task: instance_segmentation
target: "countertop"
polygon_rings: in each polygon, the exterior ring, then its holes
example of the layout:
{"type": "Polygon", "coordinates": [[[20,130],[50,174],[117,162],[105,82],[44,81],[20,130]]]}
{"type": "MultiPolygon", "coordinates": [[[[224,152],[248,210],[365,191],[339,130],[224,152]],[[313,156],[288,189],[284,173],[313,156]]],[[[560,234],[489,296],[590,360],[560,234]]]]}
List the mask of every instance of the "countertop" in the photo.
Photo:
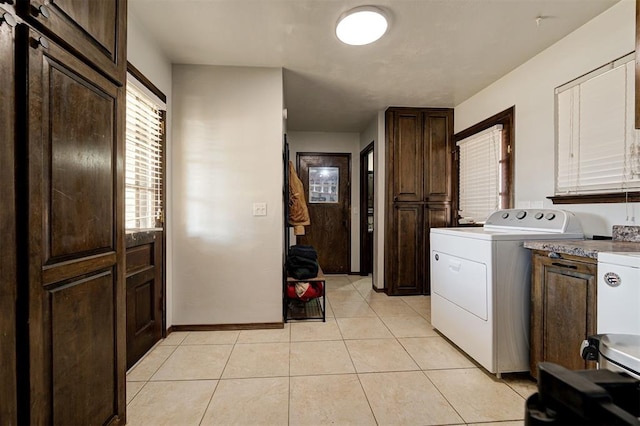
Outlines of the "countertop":
{"type": "Polygon", "coordinates": [[[546,251],[596,259],[598,252],[640,252],[640,226],[613,225],[612,230],[612,240],[546,240],[524,241],[524,247],[529,249],[546,251]]]}
{"type": "Polygon", "coordinates": [[[546,251],[572,255],[582,257],[597,259],[598,252],[640,252],[640,242],[619,241],[607,240],[536,240],[534,241],[524,241],[524,247],[529,249],[546,251]]]}

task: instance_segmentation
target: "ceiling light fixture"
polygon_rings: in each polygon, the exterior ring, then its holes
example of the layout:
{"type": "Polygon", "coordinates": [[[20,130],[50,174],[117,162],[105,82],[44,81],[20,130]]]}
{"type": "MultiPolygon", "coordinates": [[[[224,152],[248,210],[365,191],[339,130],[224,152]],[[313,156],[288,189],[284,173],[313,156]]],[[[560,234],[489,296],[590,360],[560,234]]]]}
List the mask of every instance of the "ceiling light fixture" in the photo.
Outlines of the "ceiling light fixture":
{"type": "Polygon", "coordinates": [[[388,28],[388,22],[382,10],[374,6],[361,6],[350,10],[341,16],[336,25],[336,35],[340,41],[346,44],[353,45],[364,45],[369,44],[381,38],[386,32],[388,28]]]}

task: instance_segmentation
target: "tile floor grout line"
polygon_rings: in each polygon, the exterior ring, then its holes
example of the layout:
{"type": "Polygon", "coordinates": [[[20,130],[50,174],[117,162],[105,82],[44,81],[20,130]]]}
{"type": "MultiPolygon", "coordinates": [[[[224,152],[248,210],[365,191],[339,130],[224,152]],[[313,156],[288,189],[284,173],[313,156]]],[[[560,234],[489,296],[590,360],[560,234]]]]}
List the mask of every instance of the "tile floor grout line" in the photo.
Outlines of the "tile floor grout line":
{"type": "Polygon", "coordinates": [[[451,408],[459,417],[463,422],[465,425],[469,423],[462,415],[449,399],[444,394],[436,384],[429,376],[426,371],[423,370],[422,373],[432,385],[436,390],[443,398],[451,408]]]}
{"type": "Polygon", "coordinates": [[[198,424],[201,426],[203,421],[212,402],[215,395],[217,389],[220,384],[220,380],[216,380],[216,384],[207,404],[204,410],[201,418],[198,424]]]}

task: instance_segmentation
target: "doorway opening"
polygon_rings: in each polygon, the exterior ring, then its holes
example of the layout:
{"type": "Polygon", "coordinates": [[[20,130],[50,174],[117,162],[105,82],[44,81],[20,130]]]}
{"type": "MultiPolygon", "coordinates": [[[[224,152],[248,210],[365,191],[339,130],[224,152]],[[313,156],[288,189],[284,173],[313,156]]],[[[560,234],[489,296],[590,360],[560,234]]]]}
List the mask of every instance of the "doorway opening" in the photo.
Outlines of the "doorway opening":
{"type": "Polygon", "coordinates": [[[360,276],[366,276],[373,272],[373,251],[374,241],[373,237],[374,225],[374,142],[372,141],[360,154],[360,276]]]}

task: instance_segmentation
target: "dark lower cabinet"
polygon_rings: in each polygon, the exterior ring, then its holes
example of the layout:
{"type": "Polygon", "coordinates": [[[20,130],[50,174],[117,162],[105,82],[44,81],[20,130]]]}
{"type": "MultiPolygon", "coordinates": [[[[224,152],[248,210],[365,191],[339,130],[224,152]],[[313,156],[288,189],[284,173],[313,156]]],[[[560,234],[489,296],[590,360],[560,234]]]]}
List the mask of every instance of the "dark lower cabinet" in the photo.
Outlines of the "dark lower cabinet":
{"type": "Polygon", "coordinates": [[[580,345],[585,338],[596,333],[596,315],[597,267],[596,260],[566,255],[550,257],[547,252],[534,251],[533,258],[531,297],[530,371],[533,377],[537,377],[537,365],[541,362],[551,362],[573,370],[595,368],[595,363],[585,361],[580,355],[580,345]]]}
{"type": "Polygon", "coordinates": [[[127,369],[131,368],[150,348],[163,337],[163,282],[163,230],[126,233],[126,265],[127,319],[126,323],[127,333],[127,369]]]}

